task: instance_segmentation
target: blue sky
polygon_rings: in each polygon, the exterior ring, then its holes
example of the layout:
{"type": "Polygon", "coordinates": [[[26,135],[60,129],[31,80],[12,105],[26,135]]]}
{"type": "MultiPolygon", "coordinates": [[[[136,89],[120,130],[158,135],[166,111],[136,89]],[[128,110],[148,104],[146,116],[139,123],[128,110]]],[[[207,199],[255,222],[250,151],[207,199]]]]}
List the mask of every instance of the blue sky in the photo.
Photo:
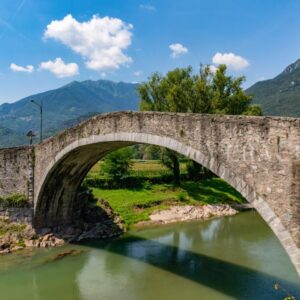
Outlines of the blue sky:
{"type": "Polygon", "coordinates": [[[200,63],[209,64],[228,63],[231,75],[237,76],[242,74],[247,77],[246,87],[257,81],[274,77],[285,67],[300,57],[300,1],[294,0],[155,0],[147,1],[121,0],[0,0],[0,103],[12,102],[32,94],[61,86],[74,80],[99,79],[103,78],[116,81],[137,82],[145,80],[152,72],[157,71],[164,73],[173,68],[191,65],[196,69],[200,63]]]}

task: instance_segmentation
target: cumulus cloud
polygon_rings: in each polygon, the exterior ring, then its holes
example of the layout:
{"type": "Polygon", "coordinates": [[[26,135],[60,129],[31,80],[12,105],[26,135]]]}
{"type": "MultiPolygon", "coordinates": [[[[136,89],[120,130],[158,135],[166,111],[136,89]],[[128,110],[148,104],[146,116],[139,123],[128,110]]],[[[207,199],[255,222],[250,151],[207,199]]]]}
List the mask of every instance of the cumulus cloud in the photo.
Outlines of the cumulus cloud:
{"type": "Polygon", "coordinates": [[[171,51],[171,57],[173,58],[177,58],[184,54],[188,52],[188,49],[181,44],[180,43],[177,43],[169,45],[169,47],[171,51]]]}
{"type": "Polygon", "coordinates": [[[139,71],[135,71],[134,74],[133,72],[134,76],[138,77],[142,75],[143,73],[144,72],[137,70],[139,71]]]}
{"type": "Polygon", "coordinates": [[[64,62],[61,58],[57,58],[53,61],[50,60],[45,62],[40,63],[39,68],[42,70],[46,70],[51,72],[57,76],[59,78],[74,76],[78,74],[79,74],[79,68],[77,64],[75,63],[64,63],[64,62]]]}
{"type": "Polygon", "coordinates": [[[156,11],[156,7],[152,5],[148,4],[140,4],[139,7],[140,9],[150,11],[156,11]]]}
{"type": "Polygon", "coordinates": [[[235,71],[241,70],[246,68],[250,65],[247,59],[244,58],[238,55],[236,55],[233,53],[217,53],[213,56],[212,60],[214,64],[226,64],[228,67],[229,68],[235,71]]]}
{"type": "Polygon", "coordinates": [[[10,68],[12,71],[17,72],[23,72],[32,73],[34,71],[34,67],[32,65],[22,66],[18,65],[14,63],[11,63],[10,68]]]}
{"type": "Polygon", "coordinates": [[[62,43],[70,48],[75,52],[81,55],[86,61],[86,67],[90,69],[99,71],[119,69],[123,65],[127,65],[132,62],[132,58],[123,53],[131,44],[132,38],[132,31],[133,27],[131,24],[127,24],[120,19],[116,18],[111,18],[107,16],[102,18],[95,15],[87,22],[80,22],[71,16],[73,15],[68,15],[61,20],[55,20],[48,24],[44,36],[47,39],[53,39],[62,43]]]}

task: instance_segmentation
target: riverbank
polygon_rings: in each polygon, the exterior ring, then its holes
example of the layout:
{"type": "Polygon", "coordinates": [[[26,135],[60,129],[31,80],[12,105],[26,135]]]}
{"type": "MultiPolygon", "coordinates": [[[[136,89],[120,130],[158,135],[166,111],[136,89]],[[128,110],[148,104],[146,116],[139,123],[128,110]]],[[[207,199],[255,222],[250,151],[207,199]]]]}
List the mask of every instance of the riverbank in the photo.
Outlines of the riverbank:
{"type": "Polygon", "coordinates": [[[212,218],[221,217],[232,216],[238,213],[239,211],[232,207],[228,205],[224,204],[218,205],[208,205],[198,206],[186,205],[182,206],[174,205],[168,209],[154,212],[150,216],[150,220],[137,223],[135,227],[147,226],[163,224],[168,224],[181,222],[185,222],[198,220],[207,220],[212,218]]]}
{"type": "MultiPolygon", "coordinates": [[[[31,222],[23,223],[16,223],[15,220],[20,219],[18,209],[22,210],[21,215],[27,216],[27,209],[25,214],[22,208],[17,208],[4,215],[10,218],[0,218],[0,254],[4,254],[30,247],[56,247],[71,242],[78,242],[91,239],[103,239],[112,238],[120,235],[127,230],[135,226],[146,226],[198,220],[206,220],[210,218],[229,216],[237,213],[239,209],[237,206],[244,205],[245,199],[222,179],[214,177],[210,179],[195,181],[182,180],[180,187],[169,183],[161,182],[167,176],[159,163],[149,162],[135,163],[133,172],[140,179],[146,176],[153,176],[161,183],[155,184],[149,181],[145,181],[134,187],[119,188],[90,186],[82,193],[83,199],[79,194],[73,214],[74,223],[68,226],[53,228],[46,228],[36,231],[30,226],[31,222]]],[[[93,169],[87,178],[93,178],[92,183],[97,183],[98,169],[93,169]]]]}
{"type": "Polygon", "coordinates": [[[106,189],[92,188],[93,193],[96,198],[102,198],[106,200],[117,214],[123,219],[127,229],[140,222],[146,221],[150,221],[150,215],[158,211],[163,211],[175,206],[185,206],[202,207],[208,205],[228,205],[234,207],[237,205],[244,204],[245,200],[239,193],[220,178],[214,178],[197,182],[188,181],[182,182],[181,186],[175,186],[171,184],[154,184],[140,188],[106,189]]]}
{"type": "MultiPolygon", "coordinates": [[[[109,211],[109,218],[101,222],[91,223],[84,222],[80,225],[78,224],[57,229],[45,228],[39,231],[34,230],[31,225],[22,224],[11,222],[7,219],[0,219],[0,255],[7,254],[22,250],[26,248],[43,248],[58,247],[68,243],[79,242],[89,240],[104,239],[113,238],[119,236],[126,231],[123,220],[111,210],[106,201],[98,199],[96,207],[105,206],[109,211]]],[[[136,228],[183,222],[205,220],[236,215],[239,211],[237,206],[233,207],[227,204],[208,205],[199,206],[187,205],[175,205],[171,206],[167,209],[154,211],[150,216],[148,220],[136,223],[132,227],[136,228]]],[[[245,205],[240,205],[241,210],[245,209],[245,205]]]]}

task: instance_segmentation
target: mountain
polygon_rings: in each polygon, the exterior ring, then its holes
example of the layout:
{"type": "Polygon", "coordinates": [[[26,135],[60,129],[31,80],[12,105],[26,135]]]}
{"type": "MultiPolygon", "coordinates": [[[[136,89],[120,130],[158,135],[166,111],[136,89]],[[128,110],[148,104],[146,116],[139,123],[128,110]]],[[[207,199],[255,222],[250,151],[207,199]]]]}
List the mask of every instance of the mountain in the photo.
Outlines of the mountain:
{"type": "Polygon", "coordinates": [[[287,67],[284,71],[277,76],[275,78],[258,82],[246,90],[247,93],[254,96],[253,102],[261,105],[265,115],[282,116],[300,117],[300,59],[295,62],[287,67]]]}
{"type": "Polygon", "coordinates": [[[28,142],[25,134],[32,129],[37,135],[39,131],[40,119],[39,108],[29,101],[32,100],[39,103],[43,102],[43,117],[44,135],[48,136],[58,131],[76,124],[84,119],[101,112],[108,112],[122,110],[137,110],[139,100],[137,92],[137,84],[118,82],[118,83],[106,80],[100,80],[96,81],[89,80],[81,82],[75,81],[59,88],[24,98],[14,103],[0,105],[0,148],[10,146],[21,145],[28,142]]]}
{"type": "Polygon", "coordinates": [[[7,147],[12,147],[16,145],[23,145],[28,143],[28,141],[26,135],[18,133],[12,130],[7,128],[0,125],[0,148],[4,146],[7,147]]]}

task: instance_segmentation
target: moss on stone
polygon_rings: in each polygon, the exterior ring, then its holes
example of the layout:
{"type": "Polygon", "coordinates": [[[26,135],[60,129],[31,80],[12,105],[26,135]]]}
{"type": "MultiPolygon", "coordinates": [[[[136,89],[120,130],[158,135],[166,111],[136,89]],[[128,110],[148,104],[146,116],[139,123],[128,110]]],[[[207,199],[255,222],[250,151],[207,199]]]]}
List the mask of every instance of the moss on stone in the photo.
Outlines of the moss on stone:
{"type": "Polygon", "coordinates": [[[1,197],[0,198],[0,205],[1,205],[8,208],[9,207],[19,207],[19,208],[28,206],[29,202],[28,198],[24,195],[15,193],[15,194],[8,195],[1,197]]]}

